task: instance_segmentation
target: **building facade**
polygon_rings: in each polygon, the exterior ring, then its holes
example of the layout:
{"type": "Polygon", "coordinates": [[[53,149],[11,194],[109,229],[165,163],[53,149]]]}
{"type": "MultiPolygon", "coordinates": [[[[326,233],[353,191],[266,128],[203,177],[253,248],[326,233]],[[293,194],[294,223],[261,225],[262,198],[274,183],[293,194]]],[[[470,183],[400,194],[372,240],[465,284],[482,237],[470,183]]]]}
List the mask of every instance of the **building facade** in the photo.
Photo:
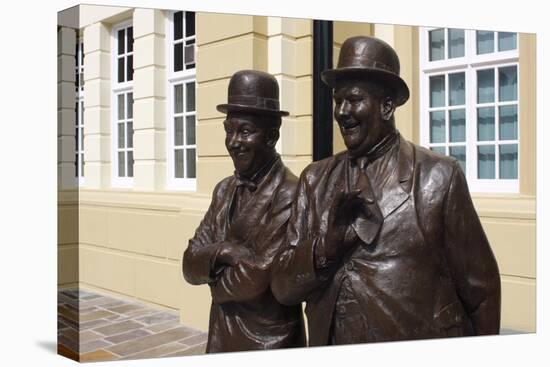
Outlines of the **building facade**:
{"type": "MultiPolygon", "coordinates": [[[[230,76],[239,69],[256,69],[272,73],[280,83],[281,108],[291,113],[283,121],[278,149],[286,165],[297,175],[312,162],[312,20],[255,16],[80,5],[59,14],[58,41],[59,242],[58,246],[59,286],[64,288],[76,286],[138,300],[158,307],[179,310],[182,322],[206,331],[210,300],[209,288],[187,285],[181,274],[181,256],[206,210],[215,184],[234,170],[224,146],[223,116],[214,106],[225,101],[230,76]]],[[[535,135],[535,35],[341,22],[334,22],[334,65],[344,38],[358,34],[378,36],[395,48],[401,60],[401,73],[411,91],[411,100],[396,111],[397,126],[404,138],[459,159],[466,173],[476,208],[497,258],[503,280],[502,327],[525,331],[535,331],[535,135]]],[[[333,125],[334,152],[345,149],[337,125],[333,125]]]]}

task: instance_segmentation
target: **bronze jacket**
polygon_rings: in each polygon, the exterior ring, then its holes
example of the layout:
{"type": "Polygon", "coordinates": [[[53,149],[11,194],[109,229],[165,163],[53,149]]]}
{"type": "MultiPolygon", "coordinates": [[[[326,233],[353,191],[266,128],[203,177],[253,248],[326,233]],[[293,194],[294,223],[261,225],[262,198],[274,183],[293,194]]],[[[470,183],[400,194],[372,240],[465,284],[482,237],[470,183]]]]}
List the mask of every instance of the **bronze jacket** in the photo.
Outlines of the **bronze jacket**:
{"type": "Polygon", "coordinates": [[[270,289],[272,261],[280,249],[290,214],[291,203],[296,189],[297,177],[290,172],[278,158],[269,171],[261,180],[250,199],[238,213],[232,213],[236,198],[237,178],[233,176],[225,178],[215,187],[211,204],[184,254],[183,261],[183,275],[190,284],[208,284],[211,290],[212,302],[210,314],[207,353],[280,348],[305,346],[305,332],[301,307],[298,305],[288,306],[280,304],[274,297],[270,289]],[[246,246],[254,257],[242,261],[235,267],[226,267],[221,274],[214,269],[216,255],[221,243],[226,241],[246,246]],[[230,214],[238,216],[230,219],[230,214]]]}
{"type": "Polygon", "coordinates": [[[288,229],[286,247],[278,257],[274,270],[272,289],[278,300],[286,304],[295,304],[306,300],[310,346],[331,344],[332,321],[343,278],[351,279],[361,309],[368,321],[368,336],[353,342],[369,342],[483,334],[498,334],[500,322],[500,281],[498,267],[472,202],[464,175],[455,159],[436,155],[430,151],[414,145],[400,137],[392,169],[385,171],[393,173],[382,178],[382,189],[376,192],[360,187],[373,216],[353,224],[355,231],[364,233],[343,257],[331,263],[317,253],[316,248],[323,241],[329,205],[338,190],[345,185],[352,170],[347,152],[343,152],[308,166],[301,175],[288,229]]]}

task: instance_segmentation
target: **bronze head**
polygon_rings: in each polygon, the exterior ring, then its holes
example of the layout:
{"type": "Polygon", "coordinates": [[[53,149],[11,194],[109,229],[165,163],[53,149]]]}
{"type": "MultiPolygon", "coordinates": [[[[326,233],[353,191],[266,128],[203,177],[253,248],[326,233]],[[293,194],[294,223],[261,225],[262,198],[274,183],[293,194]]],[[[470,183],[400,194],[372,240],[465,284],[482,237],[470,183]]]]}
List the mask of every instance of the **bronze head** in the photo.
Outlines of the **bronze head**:
{"type": "Polygon", "coordinates": [[[409,90],[406,84],[399,75],[400,66],[398,57],[394,50],[385,42],[376,38],[364,36],[359,36],[347,39],[342,46],[337,68],[322,72],[322,78],[325,83],[334,88],[334,97],[335,103],[334,116],[338,123],[346,146],[351,156],[367,155],[382,139],[396,130],[393,115],[396,107],[405,103],[409,96],[409,90]]]}
{"type": "Polygon", "coordinates": [[[275,145],[279,137],[279,129],[281,122],[281,117],[288,115],[287,111],[280,110],[279,95],[279,87],[276,79],[268,73],[252,70],[242,70],[235,73],[230,80],[228,90],[228,103],[218,105],[216,110],[228,114],[223,124],[226,134],[225,145],[232,159],[236,170],[239,174],[250,178],[276,155],[275,145]]]}

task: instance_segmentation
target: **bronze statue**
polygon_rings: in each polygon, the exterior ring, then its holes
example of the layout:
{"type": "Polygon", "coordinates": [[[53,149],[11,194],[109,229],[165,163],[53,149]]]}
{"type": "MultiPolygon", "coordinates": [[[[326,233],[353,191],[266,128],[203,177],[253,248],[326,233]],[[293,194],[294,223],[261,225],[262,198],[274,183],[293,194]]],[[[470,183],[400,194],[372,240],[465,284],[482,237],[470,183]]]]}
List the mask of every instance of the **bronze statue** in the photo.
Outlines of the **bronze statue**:
{"type": "Polygon", "coordinates": [[[488,334],[498,334],[500,321],[500,280],[497,264],[471,200],[464,174],[455,158],[441,156],[404,140],[395,128],[394,110],[409,98],[409,89],[399,74],[399,59],[394,50],[383,41],[370,37],[354,37],[346,40],[342,46],[337,69],[323,71],[322,80],[334,89],[334,114],[348,150],[311,164],[301,174],[289,224],[286,246],[276,261],[272,289],[277,299],[284,304],[296,304],[306,300],[310,346],[488,334]]]}
{"type": "Polygon", "coordinates": [[[285,306],[276,301],[270,289],[272,261],[282,246],[293,198],[296,190],[297,178],[284,165],[275,149],[282,117],[289,113],[279,109],[279,89],[276,79],[267,73],[250,70],[236,72],[231,78],[228,89],[228,103],[216,106],[219,111],[228,114],[223,126],[226,132],[225,145],[234,163],[235,174],[220,181],[214,190],[210,206],[184,254],[183,261],[183,275],[190,284],[209,284],[212,300],[206,353],[280,348],[305,346],[305,332],[302,311],[299,305],[285,306]]]}

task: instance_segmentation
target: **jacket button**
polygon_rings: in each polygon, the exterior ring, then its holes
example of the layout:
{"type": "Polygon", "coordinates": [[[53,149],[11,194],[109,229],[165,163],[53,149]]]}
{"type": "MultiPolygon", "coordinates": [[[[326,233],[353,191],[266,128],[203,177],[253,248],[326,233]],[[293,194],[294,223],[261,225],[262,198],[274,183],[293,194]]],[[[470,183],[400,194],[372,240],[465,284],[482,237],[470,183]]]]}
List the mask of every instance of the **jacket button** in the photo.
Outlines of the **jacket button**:
{"type": "Polygon", "coordinates": [[[348,262],[347,262],[345,266],[345,269],[348,271],[353,271],[354,269],[354,264],[352,260],[348,262]]]}

